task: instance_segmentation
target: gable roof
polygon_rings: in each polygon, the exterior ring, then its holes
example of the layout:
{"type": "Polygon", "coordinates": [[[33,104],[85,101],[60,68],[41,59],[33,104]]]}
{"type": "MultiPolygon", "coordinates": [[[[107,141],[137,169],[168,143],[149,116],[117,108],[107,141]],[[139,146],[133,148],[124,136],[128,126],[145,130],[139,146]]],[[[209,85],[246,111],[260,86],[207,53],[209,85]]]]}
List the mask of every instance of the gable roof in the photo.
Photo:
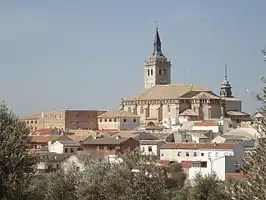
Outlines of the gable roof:
{"type": "Polygon", "coordinates": [[[208,90],[201,87],[190,84],[170,84],[166,85],[156,85],[151,88],[145,90],[135,96],[135,97],[129,99],[142,100],[151,100],[156,99],[154,100],[163,99],[175,99],[180,97],[190,91],[203,91],[208,90]]]}
{"type": "Polygon", "coordinates": [[[123,143],[131,139],[135,140],[132,138],[124,138],[108,137],[101,137],[103,138],[99,138],[88,140],[84,140],[83,145],[106,145],[113,144],[118,145],[123,143]]]}
{"type": "Polygon", "coordinates": [[[120,111],[108,111],[98,116],[98,118],[112,118],[127,117],[139,117],[139,116],[131,112],[126,111],[122,110],[118,110],[120,111]]]}
{"type": "Polygon", "coordinates": [[[236,144],[232,143],[221,143],[217,144],[213,143],[167,143],[160,148],[163,149],[221,149],[232,149],[236,147],[236,144]]]}
{"type": "Polygon", "coordinates": [[[137,140],[157,140],[158,138],[147,132],[130,131],[121,131],[116,134],[112,136],[115,137],[119,136],[123,138],[123,137],[127,138],[131,137],[137,140]]]}
{"type": "Polygon", "coordinates": [[[67,147],[80,147],[83,146],[79,143],[75,141],[57,141],[67,147]]]}
{"type": "Polygon", "coordinates": [[[198,116],[198,114],[191,109],[188,109],[184,110],[181,114],[180,112],[179,116],[198,116]]]}
{"type": "Polygon", "coordinates": [[[42,136],[28,136],[28,143],[48,143],[49,141],[53,142],[58,141],[69,141],[73,140],[68,137],[64,135],[44,135],[42,136]]]}

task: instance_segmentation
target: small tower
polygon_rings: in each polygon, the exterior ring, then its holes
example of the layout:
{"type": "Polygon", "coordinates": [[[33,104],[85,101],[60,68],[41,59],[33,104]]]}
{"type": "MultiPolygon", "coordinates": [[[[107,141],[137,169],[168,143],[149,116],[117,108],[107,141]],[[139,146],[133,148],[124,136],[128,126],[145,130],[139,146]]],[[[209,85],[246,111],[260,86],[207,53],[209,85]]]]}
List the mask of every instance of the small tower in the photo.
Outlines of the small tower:
{"type": "Polygon", "coordinates": [[[152,87],[156,85],[169,84],[171,84],[171,62],[164,55],[162,51],[162,45],[159,33],[158,26],[156,26],[155,39],[154,37],[153,47],[153,51],[152,55],[149,59],[145,61],[144,70],[144,85],[145,89],[151,88],[152,87]]]}
{"type": "Polygon", "coordinates": [[[227,65],[225,65],[225,78],[221,86],[220,91],[220,96],[223,97],[229,98],[233,98],[232,92],[232,88],[230,83],[229,82],[227,78],[227,65]]]}

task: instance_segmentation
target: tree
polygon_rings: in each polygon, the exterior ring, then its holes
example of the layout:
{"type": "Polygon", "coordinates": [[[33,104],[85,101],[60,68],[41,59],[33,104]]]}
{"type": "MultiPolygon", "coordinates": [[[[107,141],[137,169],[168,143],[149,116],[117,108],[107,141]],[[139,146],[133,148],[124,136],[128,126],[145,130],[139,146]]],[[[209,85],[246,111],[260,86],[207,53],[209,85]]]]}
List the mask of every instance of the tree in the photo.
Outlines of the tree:
{"type": "Polygon", "coordinates": [[[229,198],[227,194],[225,184],[220,180],[218,178],[215,174],[211,174],[207,176],[203,176],[199,174],[198,173],[193,181],[193,186],[190,191],[191,199],[192,200],[228,200],[229,198]]]}
{"type": "Polygon", "coordinates": [[[109,200],[114,199],[119,200],[152,199],[150,200],[159,199],[166,188],[165,179],[166,179],[164,171],[158,166],[155,161],[148,156],[143,156],[136,152],[132,153],[121,155],[123,162],[121,163],[112,163],[112,164],[102,161],[91,161],[87,166],[83,173],[83,177],[80,182],[79,193],[82,200],[91,200],[96,199],[105,200],[109,200]]]}
{"type": "MultiPolygon", "coordinates": [[[[246,175],[248,179],[243,182],[240,181],[232,184],[229,191],[232,199],[239,200],[247,200],[251,199],[258,200],[266,200],[266,170],[265,172],[266,166],[266,121],[265,117],[260,121],[255,121],[255,127],[259,133],[259,137],[255,138],[257,144],[256,148],[248,152],[245,159],[243,170],[246,175]]],[[[257,99],[261,102],[262,105],[260,110],[264,113],[266,112],[266,79],[262,77],[263,85],[262,92],[257,95],[257,99]]]]}
{"type": "Polygon", "coordinates": [[[30,132],[25,123],[20,121],[7,107],[7,106],[2,103],[0,105],[0,171],[0,199],[6,199],[10,200],[15,199],[25,199],[25,194],[27,197],[27,190],[31,182],[34,172],[36,164],[36,158],[34,154],[27,152],[27,137],[30,132]]]}
{"type": "Polygon", "coordinates": [[[78,200],[78,196],[76,190],[77,186],[78,188],[80,174],[73,167],[65,171],[61,169],[48,175],[46,178],[46,184],[47,190],[45,196],[47,200],[78,200]]]}

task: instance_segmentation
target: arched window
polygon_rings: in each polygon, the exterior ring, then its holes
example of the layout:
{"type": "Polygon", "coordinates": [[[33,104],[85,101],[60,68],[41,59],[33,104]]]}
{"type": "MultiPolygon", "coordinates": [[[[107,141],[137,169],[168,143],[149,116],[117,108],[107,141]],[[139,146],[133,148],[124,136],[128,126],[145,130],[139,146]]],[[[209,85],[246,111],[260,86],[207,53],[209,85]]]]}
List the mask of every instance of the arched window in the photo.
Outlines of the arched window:
{"type": "Polygon", "coordinates": [[[159,75],[162,75],[162,69],[159,69],[159,75]]]}
{"type": "Polygon", "coordinates": [[[148,71],[148,77],[150,74],[150,70],[148,68],[147,73],[148,71]]]}
{"type": "Polygon", "coordinates": [[[168,112],[171,112],[171,108],[169,104],[167,107],[168,112]]]}
{"type": "Polygon", "coordinates": [[[153,69],[151,69],[150,74],[151,75],[153,75],[153,69]]]}
{"type": "Polygon", "coordinates": [[[165,77],[166,73],[166,69],[163,69],[163,74],[165,77]]]}

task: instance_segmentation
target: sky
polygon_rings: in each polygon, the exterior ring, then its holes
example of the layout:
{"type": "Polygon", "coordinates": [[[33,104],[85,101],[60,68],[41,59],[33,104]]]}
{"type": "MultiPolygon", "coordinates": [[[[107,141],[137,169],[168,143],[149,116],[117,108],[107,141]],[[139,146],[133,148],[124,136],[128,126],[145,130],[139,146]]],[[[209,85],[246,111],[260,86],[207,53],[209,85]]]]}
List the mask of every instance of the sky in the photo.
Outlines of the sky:
{"type": "Polygon", "coordinates": [[[133,1],[117,0],[99,0],[95,1],[83,0],[76,1],[54,0],[39,1],[31,0],[11,0],[9,1],[0,1],[0,98],[18,115],[25,115],[38,112],[42,110],[65,109],[98,109],[113,110],[119,108],[122,97],[131,97],[143,90],[143,63],[152,53],[152,44],[157,20],[161,36],[163,52],[172,61],[172,83],[191,83],[208,88],[218,94],[220,86],[224,78],[224,65],[228,65],[228,78],[232,84],[234,96],[243,100],[243,110],[250,113],[255,112],[259,105],[251,93],[260,91],[263,85],[260,79],[265,73],[266,64],[260,51],[266,44],[266,0],[169,0],[165,1],[157,0],[137,0],[133,1]]]}

